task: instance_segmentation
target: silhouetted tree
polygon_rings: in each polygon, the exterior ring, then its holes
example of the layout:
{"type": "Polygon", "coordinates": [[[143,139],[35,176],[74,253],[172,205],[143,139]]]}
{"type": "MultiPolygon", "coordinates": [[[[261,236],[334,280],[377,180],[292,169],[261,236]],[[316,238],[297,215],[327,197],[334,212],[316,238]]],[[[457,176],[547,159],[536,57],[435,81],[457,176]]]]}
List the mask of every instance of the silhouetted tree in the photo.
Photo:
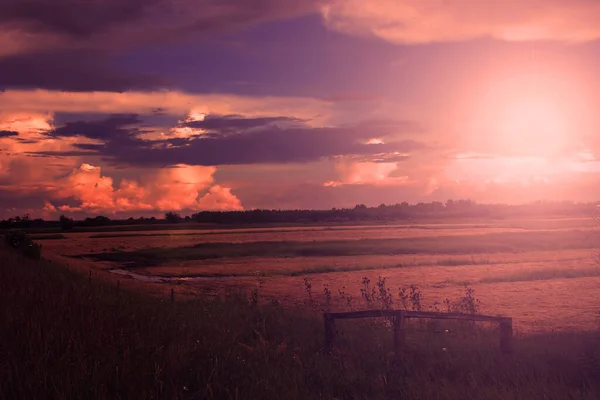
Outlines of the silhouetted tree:
{"type": "Polygon", "coordinates": [[[181,221],[183,219],[179,213],[173,212],[167,212],[164,217],[170,223],[177,223],[181,221]]]}
{"type": "Polygon", "coordinates": [[[66,215],[62,215],[59,217],[59,221],[61,230],[65,231],[72,230],[75,225],[74,220],[71,218],[64,216],[66,215]]]}

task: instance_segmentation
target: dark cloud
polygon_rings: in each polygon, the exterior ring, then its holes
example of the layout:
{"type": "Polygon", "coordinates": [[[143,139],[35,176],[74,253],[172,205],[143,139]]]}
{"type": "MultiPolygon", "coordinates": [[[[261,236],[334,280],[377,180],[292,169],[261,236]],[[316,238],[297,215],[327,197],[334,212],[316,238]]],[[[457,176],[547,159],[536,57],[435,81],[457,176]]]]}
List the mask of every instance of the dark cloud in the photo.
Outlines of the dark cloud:
{"type": "Polygon", "coordinates": [[[405,153],[426,147],[423,143],[412,140],[393,141],[395,134],[415,132],[415,124],[405,121],[373,121],[353,126],[339,127],[310,127],[293,118],[244,118],[229,116],[211,116],[202,121],[187,122],[186,126],[207,129],[206,133],[186,138],[175,138],[158,141],[144,141],[138,138],[140,119],[137,115],[112,115],[103,120],[71,122],[46,133],[55,137],[83,136],[88,138],[104,140],[105,144],[82,144],[76,145],[80,150],[93,151],[117,163],[145,166],[165,166],[178,164],[203,165],[207,166],[270,163],[308,162],[327,157],[346,155],[358,155],[378,159],[401,157],[394,153],[405,153]],[[391,137],[390,141],[384,144],[364,144],[371,137],[391,137]]]}
{"type": "Polygon", "coordinates": [[[102,120],[90,121],[85,121],[81,120],[73,122],[68,122],[61,126],[52,130],[45,132],[46,135],[54,137],[70,137],[81,136],[93,139],[104,140],[110,142],[128,140],[132,139],[140,133],[138,125],[142,122],[136,114],[113,114],[102,120]]]}
{"type": "Polygon", "coordinates": [[[25,187],[21,186],[18,191],[12,187],[8,187],[3,185],[0,178],[0,219],[4,219],[16,216],[21,216],[26,213],[32,213],[33,217],[37,217],[39,212],[44,206],[45,200],[51,195],[51,191],[42,186],[29,186],[25,187]]]}
{"type": "Polygon", "coordinates": [[[29,139],[19,138],[15,138],[15,140],[23,144],[34,144],[39,143],[39,140],[29,139]]]}
{"type": "Polygon", "coordinates": [[[86,151],[78,151],[75,150],[71,151],[46,151],[32,152],[28,152],[22,153],[28,156],[37,157],[45,157],[49,158],[64,157],[71,157],[94,156],[98,156],[98,152],[86,151]]]}
{"type": "Polygon", "coordinates": [[[4,52],[0,48],[0,90],[10,88],[39,88],[70,91],[104,91],[153,90],[173,87],[172,83],[160,76],[141,72],[152,68],[141,67],[135,72],[127,72],[131,66],[122,56],[124,50],[143,45],[179,42],[217,33],[233,31],[264,21],[295,16],[314,10],[317,0],[298,2],[294,0],[72,0],[0,0],[0,38],[9,38],[15,45],[4,52]]]}
{"type": "Polygon", "coordinates": [[[58,52],[50,52],[14,55],[9,57],[0,58],[0,88],[43,88],[53,90],[82,91],[110,91],[121,92],[129,90],[147,90],[160,88],[169,86],[167,81],[155,75],[141,74],[132,74],[118,71],[110,66],[105,55],[101,53],[89,51],[62,51],[58,52]]]}
{"type": "Polygon", "coordinates": [[[11,137],[15,137],[19,135],[19,133],[15,131],[1,130],[0,131],[0,138],[11,137]]]}
{"type": "Polygon", "coordinates": [[[209,133],[215,133],[221,135],[239,132],[250,129],[270,125],[278,126],[283,125],[297,125],[305,121],[299,119],[284,117],[244,118],[236,115],[222,116],[209,116],[202,120],[185,122],[180,125],[191,128],[197,128],[205,130],[209,133]]]}
{"type": "Polygon", "coordinates": [[[14,25],[18,25],[30,31],[52,32],[69,36],[86,38],[95,33],[105,31],[116,24],[134,21],[142,16],[144,9],[155,4],[158,0],[55,0],[51,1],[41,0],[1,0],[0,5],[0,22],[9,22],[14,25]]]}
{"type": "Polygon", "coordinates": [[[64,47],[103,48],[120,48],[124,46],[163,40],[180,39],[196,32],[203,33],[214,33],[234,30],[262,21],[295,16],[316,10],[316,6],[321,0],[312,0],[300,2],[293,0],[100,0],[0,0],[0,28],[18,30],[26,35],[47,34],[64,39],[58,43],[64,47]]]}

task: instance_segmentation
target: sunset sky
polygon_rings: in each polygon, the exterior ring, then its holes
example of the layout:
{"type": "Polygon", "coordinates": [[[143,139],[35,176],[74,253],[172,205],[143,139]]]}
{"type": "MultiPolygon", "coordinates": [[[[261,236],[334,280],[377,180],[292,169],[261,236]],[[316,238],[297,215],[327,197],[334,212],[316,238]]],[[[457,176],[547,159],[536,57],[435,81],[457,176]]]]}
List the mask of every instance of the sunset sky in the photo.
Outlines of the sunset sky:
{"type": "Polygon", "coordinates": [[[0,0],[0,218],[25,214],[57,219],[59,215],[159,216],[167,211],[231,210],[259,208],[324,208],[468,198],[481,202],[521,203],[538,200],[600,201],[600,23],[600,0],[87,0],[0,0]]]}

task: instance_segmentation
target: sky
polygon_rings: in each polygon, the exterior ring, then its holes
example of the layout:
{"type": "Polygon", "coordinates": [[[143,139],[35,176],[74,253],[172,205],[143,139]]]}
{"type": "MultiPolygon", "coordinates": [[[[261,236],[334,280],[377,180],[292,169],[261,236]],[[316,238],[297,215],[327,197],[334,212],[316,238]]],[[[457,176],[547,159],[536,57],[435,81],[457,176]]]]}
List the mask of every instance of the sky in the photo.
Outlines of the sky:
{"type": "Polygon", "coordinates": [[[538,200],[600,201],[600,115],[595,106],[600,103],[600,3],[596,0],[93,0],[0,0],[0,218],[26,214],[55,220],[59,216],[157,216],[173,210],[186,215],[203,210],[330,208],[467,198],[488,203],[523,203],[538,200]]]}

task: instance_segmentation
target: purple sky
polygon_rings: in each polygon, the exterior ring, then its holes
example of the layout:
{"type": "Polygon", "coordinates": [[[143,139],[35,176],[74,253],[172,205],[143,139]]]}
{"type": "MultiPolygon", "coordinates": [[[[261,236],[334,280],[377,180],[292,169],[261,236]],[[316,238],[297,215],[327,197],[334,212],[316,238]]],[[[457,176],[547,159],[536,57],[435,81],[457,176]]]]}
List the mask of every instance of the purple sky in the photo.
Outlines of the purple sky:
{"type": "Polygon", "coordinates": [[[376,3],[354,0],[102,0],[54,0],[0,0],[0,218],[26,213],[51,219],[61,215],[158,215],[171,210],[183,212],[261,208],[318,208],[470,198],[477,201],[521,203],[540,199],[586,201],[599,200],[600,175],[597,104],[600,82],[597,74],[600,60],[600,3],[591,0],[467,1],[418,0],[381,0],[376,3]]]}

